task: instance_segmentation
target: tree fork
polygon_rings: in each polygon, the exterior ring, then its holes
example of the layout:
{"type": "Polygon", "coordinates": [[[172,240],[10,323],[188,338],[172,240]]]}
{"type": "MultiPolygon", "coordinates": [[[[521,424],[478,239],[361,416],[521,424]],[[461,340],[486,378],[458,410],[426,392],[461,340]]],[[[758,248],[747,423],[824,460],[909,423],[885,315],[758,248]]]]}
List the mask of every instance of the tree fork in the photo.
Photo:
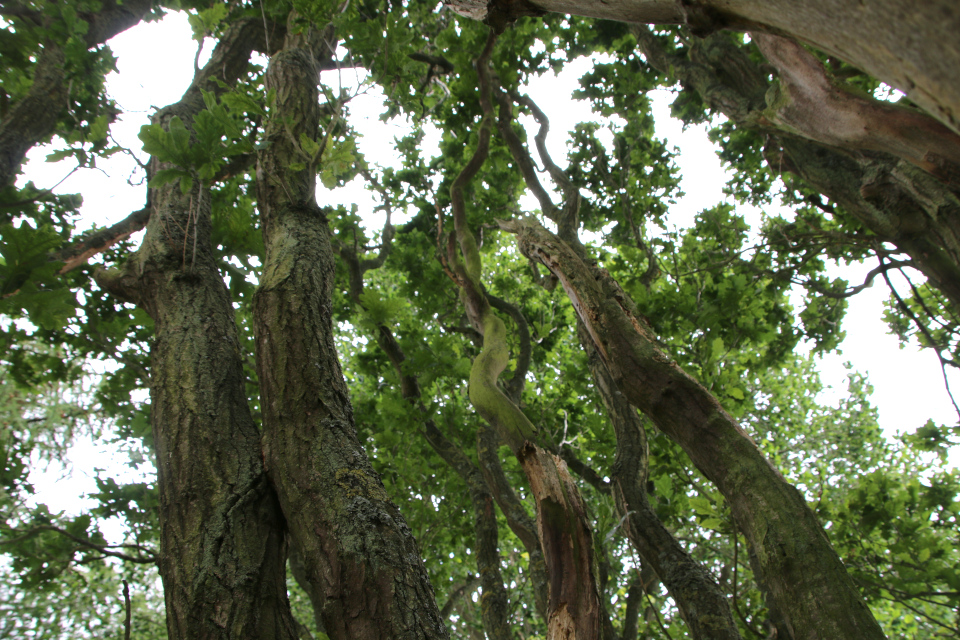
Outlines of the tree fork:
{"type": "MultiPolygon", "coordinates": [[[[284,526],[277,499],[265,476],[260,451],[260,437],[247,403],[240,346],[232,306],[211,249],[210,197],[199,180],[186,195],[174,182],[153,190],[150,199],[152,210],[143,243],[121,272],[99,270],[95,276],[103,288],[144,308],[154,318],[156,338],[152,348],[151,419],[155,441],[160,507],[160,573],[163,581],[168,635],[173,640],[218,639],[296,639],[296,628],[286,597],[284,526]]],[[[194,115],[205,107],[199,91],[214,74],[229,84],[236,80],[263,34],[260,21],[242,21],[229,29],[181,101],[158,112],[152,120],[166,126],[175,115],[190,127],[194,115]]],[[[172,166],[152,159],[154,171],[172,166]]]]}

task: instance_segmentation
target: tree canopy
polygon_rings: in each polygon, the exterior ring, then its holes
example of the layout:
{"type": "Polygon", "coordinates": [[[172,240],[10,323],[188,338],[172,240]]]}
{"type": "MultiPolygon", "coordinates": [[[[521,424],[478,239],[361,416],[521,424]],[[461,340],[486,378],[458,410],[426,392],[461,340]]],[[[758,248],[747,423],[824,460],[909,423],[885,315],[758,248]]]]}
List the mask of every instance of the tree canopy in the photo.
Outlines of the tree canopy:
{"type": "Polygon", "coordinates": [[[913,10],[900,0],[860,9],[855,2],[613,2],[596,5],[452,2],[450,8],[409,1],[16,0],[0,2],[0,534],[0,637],[90,637],[225,638],[635,640],[639,638],[932,638],[960,636],[960,475],[946,463],[960,426],[930,422],[893,440],[883,436],[866,375],[852,370],[840,402],[825,402],[814,358],[837,349],[847,300],[879,279],[891,288],[884,318],[899,339],[936,352],[944,372],[960,366],[960,137],[957,123],[960,8],[944,0],[913,10]],[[108,43],[118,33],[175,12],[186,12],[197,42],[213,50],[179,101],[154,109],[131,150],[110,135],[122,111],[105,88],[117,62],[108,43]],[[681,179],[670,148],[656,136],[648,93],[661,87],[674,91],[672,114],[687,124],[706,124],[731,175],[728,201],[703,209],[687,228],[668,222],[681,179]],[[27,150],[54,141],[48,161],[88,169],[119,153],[136,159],[144,206],[111,214],[112,226],[92,229],[79,213],[82,197],[22,178],[27,150]],[[57,459],[81,436],[111,443],[144,477],[130,484],[100,472],[94,507],[78,515],[56,512],[35,500],[30,471],[57,459]],[[565,159],[549,152],[551,105],[524,94],[528,81],[580,58],[592,60],[576,94],[596,116],[575,126],[565,159]],[[378,166],[363,155],[353,103],[370,86],[384,93],[382,120],[406,123],[395,166],[378,166]],[[329,191],[355,180],[367,185],[382,226],[359,206],[330,205],[329,191]],[[871,264],[867,281],[852,284],[828,274],[835,262],[871,264]],[[767,212],[751,225],[740,208],[749,203],[767,212]],[[105,536],[107,522],[122,522],[122,540],[105,536]],[[346,71],[363,80],[351,88],[333,80],[346,71]],[[439,154],[424,152],[424,140],[437,134],[439,154]]]}

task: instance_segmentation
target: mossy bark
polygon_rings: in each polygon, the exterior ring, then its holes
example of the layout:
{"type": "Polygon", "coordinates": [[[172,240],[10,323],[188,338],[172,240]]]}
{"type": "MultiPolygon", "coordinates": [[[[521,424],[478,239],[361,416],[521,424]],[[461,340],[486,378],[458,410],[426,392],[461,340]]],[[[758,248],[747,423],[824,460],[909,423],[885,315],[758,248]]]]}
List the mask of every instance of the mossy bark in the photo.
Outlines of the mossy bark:
{"type": "Polygon", "coordinates": [[[263,274],[253,302],[257,362],[264,422],[263,453],[269,477],[276,487],[293,541],[303,559],[309,583],[323,605],[321,615],[327,634],[335,640],[409,639],[442,640],[447,637],[417,545],[400,512],[390,500],[356,436],[351,406],[334,345],[331,300],[335,260],[326,219],[315,201],[315,165],[300,147],[301,134],[316,141],[319,123],[317,54],[324,45],[307,32],[288,39],[285,49],[272,57],[265,83],[277,93],[257,167],[258,195],[266,252],[263,274]],[[305,169],[296,171],[290,165],[307,161],[305,169]]]}
{"type": "Polygon", "coordinates": [[[523,254],[544,264],[559,279],[606,368],[627,400],[651,418],[660,430],[682,447],[700,471],[717,486],[730,506],[733,515],[756,554],[761,574],[795,638],[876,639],[885,637],[802,495],[771,466],[740,426],[702,385],[685,373],[659,349],[649,329],[644,326],[628,297],[604,271],[587,265],[566,244],[531,218],[501,223],[502,228],[516,234],[523,254]]]}
{"type": "Polygon", "coordinates": [[[588,355],[589,368],[617,438],[616,454],[611,473],[613,493],[626,535],[646,565],[650,567],[667,587],[688,626],[691,636],[698,639],[741,639],[726,598],[709,572],[689,555],[662,523],[649,502],[645,486],[648,475],[648,450],[645,428],[637,412],[616,386],[582,322],[578,320],[578,333],[581,344],[588,355]]]}
{"type": "Polygon", "coordinates": [[[446,5],[458,13],[500,27],[519,17],[554,12],[594,17],[625,22],[656,24],[682,24],[701,35],[725,29],[760,31],[789,37],[843,60],[907,94],[912,101],[956,133],[960,133],[960,85],[955,81],[960,75],[960,44],[956,35],[960,30],[960,5],[953,0],[871,0],[703,0],[679,2],[675,0],[591,0],[580,2],[563,0],[450,0],[446,5]]]}
{"type": "MultiPolygon", "coordinates": [[[[293,639],[298,636],[286,596],[284,523],[275,494],[267,480],[261,459],[260,437],[248,407],[239,341],[230,298],[215,262],[210,241],[210,194],[199,182],[186,194],[174,183],[151,191],[151,214],[143,244],[119,272],[98,272],[98,282],[106,289],[143,307],[155,321],[151,376],[151,417],[155,444],[160,506],[160,572],[164,587],[168,635],[173,640],[220,639],[293,639]]],[[[205,107],[200,95],[201,80],[214,74],[229,83],[244,68],[262,30],[256,23],[245,22],[232,27],[222,39],[205,70],[180,102],[162,110],[152,120],[166,127],[176,115],[190,128],[194,115],[205,107]]],[[[170,166],[153,159],[151,173],[170,166]]]]}
{"type": "Polygon", "coordinates": [[[768,135],[767,162],[774,171],[788,171],[801,177],[807,184],[841,206],[881,240],[892,243],[910,256],[915,266],[960,309],[960,138],[921,113],[855,96],[828,83],[819,64],[794,44],[777,37],[760,36],[762,47],[781,68],[782,77],[779,90],[773,92],[764,74],[741,47],[735,46],[725,34],[716,34],[704,39],[692,37],[689,58],[666,53],[651,32],[642,26],[633,28],[639,46],[651,66],[672,75],[699,93],[705,102],[741,126],[753,128],[768,135]],[[810,101],[831,103],[819,113],[811,113],[810,101]]]}

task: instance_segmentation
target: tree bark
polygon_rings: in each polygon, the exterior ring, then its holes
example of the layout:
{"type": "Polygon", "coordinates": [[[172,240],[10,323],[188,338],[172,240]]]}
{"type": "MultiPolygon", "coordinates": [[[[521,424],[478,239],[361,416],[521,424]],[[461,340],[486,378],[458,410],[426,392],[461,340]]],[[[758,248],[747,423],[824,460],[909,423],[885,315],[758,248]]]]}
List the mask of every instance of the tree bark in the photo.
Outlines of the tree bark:
{"type": "Polygon", "coordinates": [[[606,367],[625,398],[651,418],[661,431],[681,446],[701,472],[717,486],[756,553],[760,569],[776,603],[797,639],[829,638],[859,640],[885,637],[800,493],[774,469],[743,430],[710,393],[661,352],[649,330],[639,319],[629,298],[604,271],[587,266],[570,247],[531,218],[502,222],[500,227],[516,235],[523,254],[542,263],[559,279],[606,367]]]}
{"type": "MultiPolygon", "coordinates": [[[[186,195],[176,183],[154,189],[150,199],[153,209],[142,246],[120,272],[98,272],[97,280],[105,289],[144,308],[153,317],[156,337],[152,348],[151,411],[158,477],[161,548],[159,567],[164,586],[168,636],[173,640],[220,639],[294,639],[298,636],[286,597],[284,527],[279,505],[265,475],[260,455],[260,437],[247,403],[240,346],[231,301],[216,264],[210,241],[210,193],[198,180],[186,195]]],[[[158,112],[153,121],[167,127],[172,118],[178,116],[188,128],[204,105],[199,92],[203,79],[215,75],[229,83],[236,80],[263,30],[256,21],[245,21],[232,27],[221,41],[206,68],[180,102],[158,112]]],[[[152,173],[172,166],[152,159],[152,173]]]]}
{"type": "Polygon", "coordinates": [[[662,523],[648,501],[645,485],[648,474],[648,453],[645,429],[637,412],[616,386],[600,357],[585,326],[578,320],[578,333],[581,344],[587,353],[589,368],[617,437],[616,454],[611,474],[611,482],[619,515],[624,519],[624,531],[646,566],[650,566],[667,587],[688,626],[693,639],[739,640],[741,636],[734,621],[726,598],[709,572],[689,555],[662,523]]]}
{"type": "Polygon", "coordinates": [[[257,363],[264,420],[263,453],[269,477],[277,489],[292,538],[306,565],[309,584],[320,591],[324,628],[333,640],[411,639],[445,640],[447,636],[415,541],[399,510],[393,505],[356,436],[351,406],[334,345],[331,300],[335,264],[327,222],[314,197],[316,162],[301,146],[302,135],[316,141],[319,121],[317,56],[325,53],[327,43],[314,30],[288,37],[285,49],[272,57],[265,83],[277,93],[257,167],[258,197],[266,250],[263,274],[253,302],[257,363]],[[294,162],[306,162],[306,169],[294,170],[294,162]]]}
{"type": "Polygon", "coordinates": [[[791,172],[841,206],[878,237],[910,255],[915,266],[960,310],[960,203],[956,163],[947,158],[960,155],[960,139],[950,131],[935,131],[940,126],[918,113],[890,107],[836,89],[825,82],[822,69],[788,41],[768,36],[761,36],[762,48],[785,70],[779,98],[767,105],[768,81],[746,53],[720,34],[703,39],[692,37],[689,58],[666,54],[648,28],[638,26],[632,30],[649,64],[697,91],[705,102],[738,124],[777,136],[780,149],[768,152],[767,161],[773,170],[791,172]],[[798,108],[791,95],[809,101],[813,94],[834,104],[817,120],[807,107],[798,108]],[[906,130],[897,123],[902,119],[914,124],[906,130]],[[805,82],[789,79],[806,76],[805,82]]]}
{"type": "Polygon", "coordinates": [[[701,34],[720,29],[760,31],[790,37],[845,61],[903,92],[925,111],[955,132],[960,133],[960,54],[960,5],[952,0],[930,0],[923,2],[908,0],[745,0],[626,0],[574,2],[570,0],[447,0],[446,4],[460,14],[499,26],[520,16],[556,12],[627,22],[658,24],[686,24],[701,34]]]}

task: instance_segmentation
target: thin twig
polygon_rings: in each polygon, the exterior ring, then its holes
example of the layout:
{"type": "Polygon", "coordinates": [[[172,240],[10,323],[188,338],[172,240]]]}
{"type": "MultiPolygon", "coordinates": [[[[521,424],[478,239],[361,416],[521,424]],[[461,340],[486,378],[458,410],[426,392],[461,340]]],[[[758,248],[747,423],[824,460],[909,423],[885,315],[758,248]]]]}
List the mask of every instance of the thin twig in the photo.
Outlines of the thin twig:
{"type": "Polygon", "coordinates": [[[7,209],[36,202],[45,196],[52,194],[53,190],[55,189],[68,179],[83,166],[81,165],[77,165],[63,178],[51,187],[41,190],[35,197],[4,204],[0,204],[0,208],[7,209]]]}
{"type": "Polygon", "coordinates": [[[946,360],[941,353],[941,349],[930,333],[928,329],[917,317],[901,297],[890,280],[885,270],[882,275],[896,300],[901,310],[911,319],[928,341],[932,349],[937,356],[940,363],[945,389],[957,415],[960,419],[960,407],[957,403],[951,390],[946,370],[946,365],[949,364],[956,367],[956,363],[946,360]]]}
{"type": "Polygon", "coordinates": [[[36,535],[43,531],[51,531],[56,532],[70,539],[83,547],[93,549],[108,556],[141,564],[155,564],[160,560],[154,552],[139,545],[132,544],[104,545],[97,544],[74,535],[63,529],[54,525],[40,525],[12,539],[0,541],[0,545],[13,544],[36,535]],[[148,555],[139,557],[112,550],[119,548],[132,548],[148,555]]]}
{"type": "Polygon", "coordinates": [[[131,636],[132,609],[128,583],[126,579],[122,579],[123,589],[123,594],[125,606],[124,636],[124,640],[130,640],[131,636]]]}

